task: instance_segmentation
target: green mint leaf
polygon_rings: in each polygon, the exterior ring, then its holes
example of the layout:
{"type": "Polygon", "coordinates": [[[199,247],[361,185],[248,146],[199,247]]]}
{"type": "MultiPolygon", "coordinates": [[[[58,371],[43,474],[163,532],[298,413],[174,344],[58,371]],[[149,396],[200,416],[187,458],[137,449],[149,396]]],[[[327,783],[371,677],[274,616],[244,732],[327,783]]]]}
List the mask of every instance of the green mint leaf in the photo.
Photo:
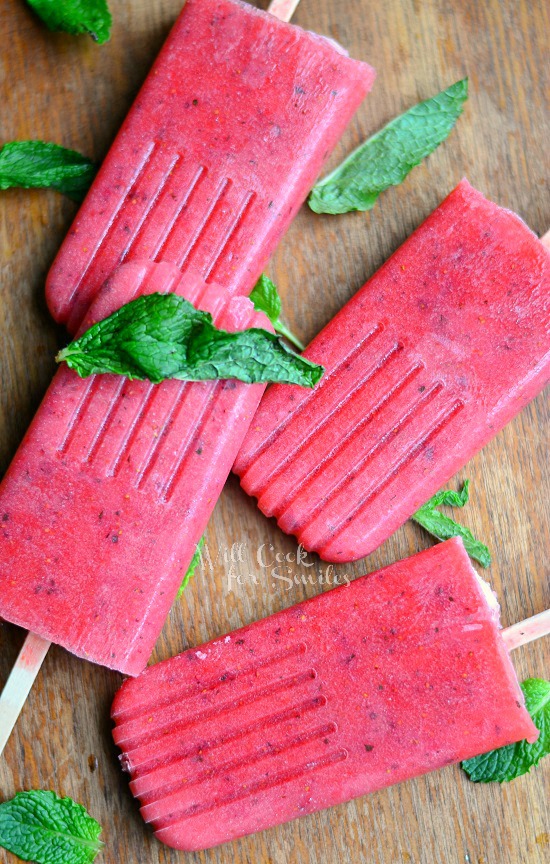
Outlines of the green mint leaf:
{"type": "Polygon", "coordinates": [[[491,556],[488,547],[484,544],[476,540],[469,529],[436,510],[427,512],[417,512],[412,518],[439,540],[443,541],[458,536],[463,539],[464,545],[470,557],[477,561],[485,568],[491,565],[491,556]]]}
{"type": "Polygon", "coordinates": [[[542,758],[550,754],[550,682],[542,679],[531,678],[521,684],[525,697],[527,709],[540,733],[538,740],[531,744],[525,740],[492,751],[462,762],[462,767],[473,782],[507,782],[529,772],[532,767],[537,765],[542,758]]]}
{"type": "Polygon", "coordinates": [[[194,575],[195,571],[201,560],[201,551],[205,541],[203,535],[198,543],[194,554],[192,558],[185,576],[178,592],[177,598],[179,599],[185,590],[190,580],[194,575]]]}
{"type": "Polygon", "coordinates": [[[112,19],[106,0],[26,0],[51,31],[63,31],[75,35],[87,33],[99,44],[109,41],[112,19]]]}
{"type": "Polygon", "coordinates": [[[442,490],[434,495],[420,510],[426,509],[431,510],[439,506],[446,506],[463,507],[469,500],[469,494],[470,480],[465,480],[462,488],[459,492],[452,490],[442,490]]]}
{"type": "Polygon", "coordinates": [[[251,328],[234,334],[214,327],[210,314],[196,309],[181,296],[157,293],[139,297],[119,309],[109,317],[97,323],[58,354],[58,362],[64,361],[82,377],[100,373],[114,373],[140,380],[148,379],[155,384],[170,378],[191,381],[225,379],[236,379],[249,383],[290,383],[314,388],[325,369],[290,351],[274,334],[260,328],[251,328]]]}
{"type": "Polygon", "coordinates": [[[447,138],[461,113],[468,94],[468,78],[457,82],[434,97],[418,104],[392,121],[354,151],[329,175],[318,182],[310,194],[308,201],[310,208],[318,213],[339,214],[354,211],[366,211],[373,207],[380,193],[402,182],[411,170],[430,154],[447,138]]]}
{"type": "Polygon", "coordinates": [[[19,793],[11,800],[0,804],[0,846],[27,861],[32,861],[38,864],[91,864],[104,845],[99,839],[102,828],[86,811],[81,805],[68,798],[60,798],[52,791],[33,790],[19,793]]]}
{"type": "Polygon", "coordinates": [[[441,541],[457,536],[462,537],[466,550],[470,557],[477,561],[484,567],[488,567],[491,562],[491,555],[487,546],[476,539],[468,528],[456,522],[436,509],[439,506],[450,506],[463,507],[469,499],[469,480],[466,480],[461,491],[444,490],[439,492],[417,511],[411,518],[423,527],[431,534],[441,541]]]}
{"type": "Polygon", "coordinates": [[[264,312],[272,323],[277,333],[283,336],[291,342],[298,350],[303,351],[305,346],[301,342],[284,324],[280,319],[281,311],[281,301],[275,284],[264,274],[262,274],[255,286],[250,296],[256,310],[264,312]]]}
{"type": "Polygon", "coordinates": [[[263,273],[258,280],[253,290],[250,295],[250,299],[253,303],[256,310],[264,312],[274,325],[281,315],[281,301],[276,287],[272,280],[263,273]]]}
{"type": "Polygon", "coordinates": [[[0,151],[0,189],[4,190],[12,187],[31,188],[52,188],[79,202],[83,200],[96,173],[96,166],[87,158],[77,152],[52,143],[37,141],[15,141],[6,143],[0,151]]]}

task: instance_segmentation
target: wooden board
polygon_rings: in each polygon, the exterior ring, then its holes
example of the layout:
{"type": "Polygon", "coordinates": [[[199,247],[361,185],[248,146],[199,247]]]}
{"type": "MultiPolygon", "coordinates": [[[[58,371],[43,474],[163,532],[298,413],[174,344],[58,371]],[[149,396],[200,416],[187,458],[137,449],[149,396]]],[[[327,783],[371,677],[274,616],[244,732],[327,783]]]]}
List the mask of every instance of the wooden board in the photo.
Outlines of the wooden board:
{"type": "MultiPolygon", "coordinates": [[[[372,213],[320,218],[303,208],[268,269],[282,291],[287,321],[307,342],[465,174],[490,198],[517,211],[540,234],[550,226],[548,143],[550,130],[547,107],[549,7],[543,0],[489,0],[479,3],[456,0],[303,0],[295,19],[300,25],[332,36],[378,69],[376,86],[338,146],[335,161],[396,114],[468,73],[472,90],[466,112],[449,140],[399,188],[386,192],[372,213]]],[[[550,856],[549,764],[503,788],[470,784],[457,766],[209,852],[189,856],[161,846],[142,822],[111,743],[109,707],[122,676],[82,662],[54,646],[0,764],[0,801],[25,788],[50,788],[83,802],[104,827],[106,864],[156,864],[180,861],[214,864],[333,864],[364,862],[392,864],[542,864],[550,856]]],[[[38,137],[62,143],[101,160],[181,5],[181,0],[111,0],[115,22],[112,42],[100,48],[88,39],[48,33],[21,0],[0,0],[1,74],[0,141],[38,137]]],[[[501,597],[504,625],[550,606],[548,564],[550,509],[547,437],[550,401],[543,394],[459,474],[473,481],[473,500],[460,517],[492,547],[495,560],[487,576],[501,597]]],[[[53,192],[13,191],[0,193],[0,294],[1,364],[0,471],[4,472],[52,375],[54,351],[65,337],[48,316],[43,297],[44,277],[74,214],[76,205],[53,192]]],[[[298,584],[273,586],[255,557],[261,544],[294,555],[296,543],[260,514],[231,477],[206,533],[212,563],[206,563],[171,613],[152,659],[158,660],[318,593],[327,567],[312,555],[313,568],[289,564],[298,584]],[[237,572],[259,576],[240,585],[229,579],[232,548],[237,572]]],[[[365,561],[336,569],[355,577],[428,546],[431,540],[410,522],[365,561]]],[[[549,674],[550,640],[519,650],[514,659],[520,677],[549,674]]],[[[0,686],[5,679],[25,635],[9,624],[0,625],[0,686]]],[[[0,850],[1,862],[13,859],[0,850]]]]}

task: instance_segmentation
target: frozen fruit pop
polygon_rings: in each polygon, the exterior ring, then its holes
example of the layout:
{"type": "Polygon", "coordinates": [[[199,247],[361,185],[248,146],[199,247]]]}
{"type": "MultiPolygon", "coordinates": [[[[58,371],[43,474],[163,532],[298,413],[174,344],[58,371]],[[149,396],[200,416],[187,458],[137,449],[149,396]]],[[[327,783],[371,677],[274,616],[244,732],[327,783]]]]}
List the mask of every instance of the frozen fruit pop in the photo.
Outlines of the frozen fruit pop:
{"type": "Polygon", "coordinates": [[[277,385],[269,389],[245,439],[234,467],[246,492],[257,497],[260,508],[267,516],[276,516],[279,526],[326,560],[338,562],[358,559],[370,553],[393,533],[542,389],[550,374],[550,252],[515,214],[496,206],[463,181],[309,345],[303,355],[327,368],[325,374],[313,392],[277,385]]]}
{"type": "MultiPolygon", "coordinates": [[[[58,372],[0,487],[0,616],[87,659],[132,675],[144,668],[265,387],[231,381],[193,382],[169,381],[156,385],[107,374],[83,379],[64,366],[58,372]]],[[[187,273],[184,279],[174,265],[135,261],[122,266],[107,283],[85,319],[84,329],[139,294],[173,290],[193,301],[201,294],[201,308],[211,311],[218,325],[231,330],[267,325],[266,317],[254,312],[251,301],[241,296],[227,300],[227,291],[187,273]]]]}
{"type": "Polygon", "coordinates": [[[452,540],[149,668],[143,675],[124,684],[112,708],[115,741],[122,751],[122,765],[131,773],[131,791],[140,800],[143,818],[152,825],[159,840],[178,849],[199,850],[249,834],[525,738],[533,742],[539,734],[525,708],[522,694],[498,626],[498,603],[473,569],[460,539],[452,540]]]}
{"type": "MultiPolygon", "coordinates": [[[[235,294],[248,295],[278,242],[306,196],[350,118],[372,85],[375,72],[366,64],[352,60],[332,41],[288,24],[239,0],[188,0],[102,166],[50,271],[46,293],[52,314],[74,331],[103,282],[122,261],[134,258],[171,262],[184,272],[192,266],[208,283],[214,281],[235,294]]],[[[295,4],[280,4],[279,15],[291,13],[295,4]]]]}

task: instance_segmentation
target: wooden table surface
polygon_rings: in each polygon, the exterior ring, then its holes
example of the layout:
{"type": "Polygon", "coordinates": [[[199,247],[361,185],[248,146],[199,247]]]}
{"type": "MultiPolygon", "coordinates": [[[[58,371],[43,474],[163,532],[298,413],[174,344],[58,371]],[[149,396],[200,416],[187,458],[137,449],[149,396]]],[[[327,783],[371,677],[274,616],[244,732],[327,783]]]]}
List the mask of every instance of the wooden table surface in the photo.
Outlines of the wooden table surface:
{"type": "MultiPolygon", "coordinates": [[[[472,95],[452,137],[398,188],[386,192],[371,213],[321,218],[303,208],[267,271],[281,288],[287,321],[305,341],[312,338],[364,281],[465,175],[491,199],[518,212],[540,234],[550,226],[549,175],[548,57],[549,7],[543,0],[384,0],[303,0],[294,19],[299,25],[330,35],[379,70],[375,87],[349,127],[335,155],[336,160],[395,115],[468,74],[472,95]]],[[[550,860],[549,763],[508,785],[473,785],[456,766],[212,851],[186,855],[159,845],[141,819],[111,741],[109,707],[122,676],[78,659],[53,646],[0,764],[0,801],[25,788],[49,788],[82,802],[103,825],[107,864],[165,864],[179,861],[224,864],[336,864],[342,862],[379,862],[383,864],[541,864],[550,860]]],[[[1,82],[0,140],[39,138],[59,142],[101,160],[179,10],[182,0],[111,0],[115,30],[107,46],[45,30],[22,0],[0,0],[1,82]]],[[[501,600],[504,626],[550,606],[548,567],[550,510],[547,435],[550,403],[543,393],[458,475],[472,479],[473,499],[460,518],[493,548],[494,562],[487,575],[501,600]]],[[[65,337],[48,316],[43,295],[45,275],[75,213],[75,204],[52,191],[0,192],[0,298],[1,362],[0,473],[5,470],[52,376],[55,349],[65,337]]],[[[294,566],[295,585],[229,581],[232,544],[241,544],[240,573],[262,575],[255,554],[263,542],[284,553],[295,551],[295,541],[263,517],[231,476],[206,532],[209,556],[181,600],[174,605],[154,654],[154,662],[319,593],[320,586],[300,582],[325,571],[326,566],[312,555],[313,567],[294,566]]],[[[354,577],[425,548],[433,541],[410,522],[365,561],[337,568],[354,577]]],[[[513,658],[520,678],[549,674],[550,639],[517,651],[513,658]]],[[[0,685],[5,681],[25,634],[4,623],[0,627],[0,685]]],[[[1,862],[14,859],[0,850],[1,862]]]]}

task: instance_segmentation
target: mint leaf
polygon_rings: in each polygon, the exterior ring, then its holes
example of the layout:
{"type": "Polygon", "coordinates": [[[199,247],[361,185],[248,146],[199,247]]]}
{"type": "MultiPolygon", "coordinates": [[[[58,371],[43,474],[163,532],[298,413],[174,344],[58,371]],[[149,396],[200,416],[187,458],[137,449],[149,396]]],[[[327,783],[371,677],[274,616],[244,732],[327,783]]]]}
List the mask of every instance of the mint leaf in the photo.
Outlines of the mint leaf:
{"type": "Polygon", "coordinates": [[[524,740],[489,752],[462,762],[462,767],[473,782],[507,782],[529,772],[532,767],[537,765],[541,759],[550,753],[550,682],[542,679],[532,678],[524,681],[521,685],[526,701],[526,707],[540,733],[538,740],[531,744],[524,740]]]}
{"type": "Polygon", "coordinates": [[[281,311],[281,301],[275,284],[264,274],[262,274],[255,286],[250,296],[256,310],[264,312],[272,323],[276,332],[288,339],[298,350],[303,351],[305,346],[301,342],[284,324],[280,319],[281,311]]]}
{"type": "Polygon", "coordinates": [[[469,500],[469,494],[470,480],[465,480],[462,488],[459,492],[452,490],[442,490],[434,495],[421,510],[425,508],[433,509],[439,506],[450,506],[463,507],[469,500]]]}
{"type": "Polygon", "coordinates": [[[91,160],[74,151],[55,144],[39,141],[15,141],[6,143],[0,151],[0,189],[4,190],[13,187],[29,188],[46,187],[52,188],[79,202],[84,198],[97,170],[91,160]]]}
{"type": "Polygon", "coordinates": [[[68,798],[59,798],[54,792],[33,790],[19,793],[10,801],[0,804],[0,845],[25,861],[32,861],[38,864],[91,864],[104,845],[99,839],[102,827],[91,817],[81,805],[68,798]]]}
{"type": "Polygon", "coordinates": [[[194,554],[182,583],[178,592],[177,597],[180,598],[187,586],[201,560],[201,551],[204,544],[204,536],[200,538],[194,554]]]}
{"type": "Polygon", "coordinates": [[[258,280],[253,290],[250,295],[250,299],[253,303],[256,310],[264,312],[273,325],[279,319],[281,312],[281,303],[276,286],[265,274],[262,274],[258,280]]]}
{"type": "Polygon", "coordinates": [[[292,352],[273,334],[258,327],[232,333],[214,327],[210,314],[196,309],[185,299],[177,295],[156,293],[139,297],[119,309],[109,317],[97,323],[57,355],[57,362],[64,361],[82,377],[100,373],[114,373],[140,380],[147,379],[155,383],[171,378],[193,381],[221,379],[237,379],[248,383],[265,382],[291,383],[314,388],[324,372],[323,368],[292,352]]]}
{"type": "Polygon", "coordinates": [[[346,160],[329,175],[318,182],[310,194],[308,201],[310,208],[318,213],[339,214],[354,211],[365,211],[372,208],[381,192],[402,182],[411,170],[436,149],[448,136],[461,113],[468,94],[468,78],[457,82],[434,97],[418,104],[392,121],[348,156],[346,160]]]}
{"type": "Polygon", "coordinates": [[[439,492],[410,517],[431,534],[441,541],[457,536],[462,537],[467,553],[484,567],[488,567],[491,562],[491,555],[487,546],[474,538],[470,530],[435,509],[440,506],[451,506],[462,507],[469,501],[469,489],[470,481],[466,480],[461,491],[444,490],[439,492]]]}
{"type": "Polygon", "coordinates": [[[109,40],[112,22],[112,18],[106,0],[26,0],[29,4],[50,30],[61,31],[76,35],[84,33],[90,34],[95,41],[101,44],[109,40]]]}

